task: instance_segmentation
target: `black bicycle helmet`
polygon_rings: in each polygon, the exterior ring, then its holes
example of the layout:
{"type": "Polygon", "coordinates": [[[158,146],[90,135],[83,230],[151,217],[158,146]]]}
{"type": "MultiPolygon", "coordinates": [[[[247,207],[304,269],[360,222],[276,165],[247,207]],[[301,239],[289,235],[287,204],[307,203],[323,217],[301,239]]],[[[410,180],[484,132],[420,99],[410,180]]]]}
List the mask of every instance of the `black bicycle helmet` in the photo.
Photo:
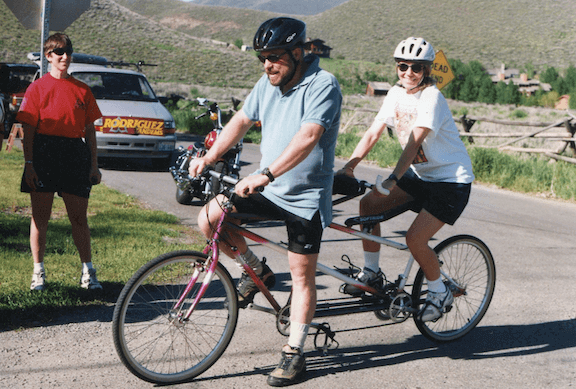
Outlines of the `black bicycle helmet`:
{"type": "Polygon", "coordinates": [[[306,34],[306,24],[299,20],[287,17],[276,17],[263,22],[254,36],[253,45],[254,50],[260,52],[265,50],[284,49],[289,49],[301,46],[305,44],[306,34]]]}

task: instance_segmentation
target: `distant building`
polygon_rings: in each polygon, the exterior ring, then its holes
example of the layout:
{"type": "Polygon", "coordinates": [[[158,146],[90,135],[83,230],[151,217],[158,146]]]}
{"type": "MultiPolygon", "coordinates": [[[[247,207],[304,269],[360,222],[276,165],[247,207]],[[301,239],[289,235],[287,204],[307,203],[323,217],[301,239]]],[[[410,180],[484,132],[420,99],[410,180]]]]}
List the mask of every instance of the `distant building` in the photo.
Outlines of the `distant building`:
{"type": "Polygon", "coordinates": [[[392,87],[388,82],[381,82],[369,81],[367,85],[366,91],[366,95],[371,96],[380,96],[387,95],[387,94],[392,87]]]}
{"type": "Polygon", "coordinates": [[[527,73],[520,73],[518,69],[512,69],[514,68],[507,69],[503,63],[500,68],[488,70],[488,74],[491,76],[493,84],[496,84],[501,81],[507,83],[512,82],[518,86],[519,92],[527,96],[530,96],[537,91],[541,89],[545,92],[549,92],[552,89],[550,84],[541,82],[537,79],[529,79],[527,73]]]}
{"type": "Polygon", "coordinates": [[[561,95],[556,103],[554,108],[560,110],[566,110],[569,108],[569,104],[570,96],[568,95],[561,95]]]}
{"type": "Polygon", "coordinates": [[[332,48],[326,45],[324,41],[320,39],[308,39],[306,43],[306,52],[307,54],[311,53],[323,58],[330,58],[330,53],[332,48]]]}

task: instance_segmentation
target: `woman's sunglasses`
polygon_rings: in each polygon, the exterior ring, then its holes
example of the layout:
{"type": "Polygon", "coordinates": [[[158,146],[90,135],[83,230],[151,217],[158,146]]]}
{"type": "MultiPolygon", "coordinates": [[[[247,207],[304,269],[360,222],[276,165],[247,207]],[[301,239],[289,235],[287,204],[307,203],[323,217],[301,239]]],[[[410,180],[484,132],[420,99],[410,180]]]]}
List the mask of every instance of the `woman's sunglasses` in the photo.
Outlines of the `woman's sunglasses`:
{"type": "Polygon", "coordinates": [[[271,61],[269,62],[274,63],[278,62],[285,53],[279,55],[275,54],[271,54],[267,56],[259,55],[258,54],[258,59],[263,63],[265,63],[266,60],[271,61]]]}
{"type": "Polygon", "coordinates": [[[423,69],[423,65],[418,63],[410,65],[405,63],[399,63],[397,66],[400,71],[405,72],[410,68],[412,69],[412,72],[416,73],[420,73],[423,69]]]}
{"type": "Polygon", "coordinates": [[[49,55],[50,53],[54,53],[57,55],[61,56],[65,54],[71,55],[73,53],[73,49],[66,46],[67,47],[60,47],[49,51],[49,55]]]}

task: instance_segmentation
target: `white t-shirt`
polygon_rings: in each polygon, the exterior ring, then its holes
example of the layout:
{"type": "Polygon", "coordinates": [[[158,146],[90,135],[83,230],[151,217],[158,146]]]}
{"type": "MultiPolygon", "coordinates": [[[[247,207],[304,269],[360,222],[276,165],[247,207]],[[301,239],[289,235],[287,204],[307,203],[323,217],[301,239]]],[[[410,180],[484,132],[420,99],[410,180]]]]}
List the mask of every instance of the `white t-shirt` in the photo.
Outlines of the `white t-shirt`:
{"type": "Polygon", "coordinates": [[[401,147],[405,147],[413,128],[418,127],[428,128],[432,130],[424,140],[420,149],[411,166],[412,170],[423,180],[433,182],[469,183],[474,181],[471,161],[465,146],[460,138],[459,133],[446,100],[436,86],[431,86],[414,94],[407,94],[405,89],[399,86],[394,86],[386,97],[375,121],[384,123],[395,128],[401,147]]]}

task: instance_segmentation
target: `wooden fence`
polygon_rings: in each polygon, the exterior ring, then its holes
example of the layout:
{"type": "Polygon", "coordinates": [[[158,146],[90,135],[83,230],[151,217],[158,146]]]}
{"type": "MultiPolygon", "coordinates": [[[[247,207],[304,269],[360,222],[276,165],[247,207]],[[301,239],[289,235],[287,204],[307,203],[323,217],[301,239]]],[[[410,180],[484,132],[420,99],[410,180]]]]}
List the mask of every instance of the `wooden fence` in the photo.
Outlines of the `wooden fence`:
{"type": "MultiPolygon", "coordinates": [[[[550,158],[576,164],[576,158],[561,155],[565,153],[576,157],[576,116],[567,112],[567,116],[553,123],[533,122],[520,122],[516,121],[500,120],[484,117],[468,117],[464,115],[460,117],[454,117],[455,122],[461,126],[460,136],[467,137],[470,143],[475,144],[474,138],[482,138],[507,139],[495,145],[486,146],[482,145],[479,147],[491,147],[506,151],[543,154],[550,158]],[[538,139],[558,143],[562,145],[556,149],[548,148],[515,147],[511,145],[527,139],[538,139]],[[511,132],[506,132],[489,133],[481,132],[474,132],[473,127],[478,123],[489,123],[502,125],[511,127],[511,132]],[[516,129],[520,127],[538,128],[536,130],[528,132],[520,132],[516,129]],[[564,128],[563,132],[558,131],[559,128],[564,128]],[[550,131],[556,129],[555,133],[550,131]]],[[[348,107],[344,106],[343,109],[353,111],[352,115],[343,126],[341,131],[346,131],[349,127],[357,125],[366,125],[365,121],[361,122],[355,121],[358,113],[365,112],[369,112],[378,113],[377,109],[348,107]]],[[[389,134],[392,134],[389,129],[389,134]]]]}

